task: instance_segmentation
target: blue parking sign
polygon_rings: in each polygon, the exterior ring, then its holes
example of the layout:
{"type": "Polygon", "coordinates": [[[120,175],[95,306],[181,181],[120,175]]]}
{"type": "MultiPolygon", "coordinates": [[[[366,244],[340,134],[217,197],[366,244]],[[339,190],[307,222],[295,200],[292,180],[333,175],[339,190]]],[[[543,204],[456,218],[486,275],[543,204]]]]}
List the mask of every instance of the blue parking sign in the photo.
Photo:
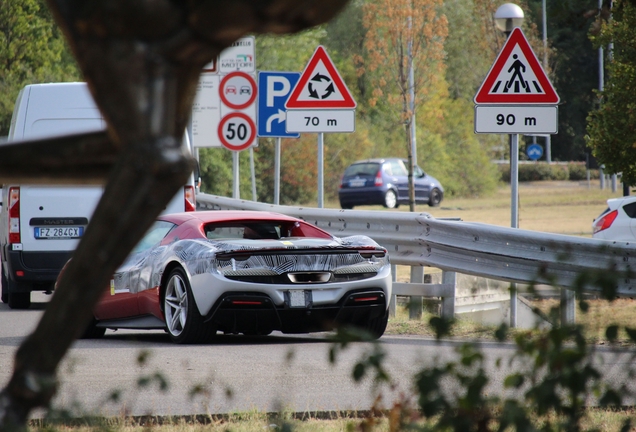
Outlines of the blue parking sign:
{"type": "Polygon", "coordinates": [[[257,128],[259,137],[273,137],[298,138],[300,134],[286,132],[286,111],[285,104],[290,94],[300,77],[300,73],[296,72],[277,72],[259,72],[258,77],[258,124],[257,128]]]}

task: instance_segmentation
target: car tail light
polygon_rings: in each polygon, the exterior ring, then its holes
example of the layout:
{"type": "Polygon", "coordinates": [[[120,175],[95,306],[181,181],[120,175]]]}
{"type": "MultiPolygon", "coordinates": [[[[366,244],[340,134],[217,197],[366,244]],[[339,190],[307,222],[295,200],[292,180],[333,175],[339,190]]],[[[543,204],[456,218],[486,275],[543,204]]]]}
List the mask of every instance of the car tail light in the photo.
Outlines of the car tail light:
{"type": "Polygon", "coordinates": [[[8,211],[9,219],[8,217],[9,225],[9,243],[12,244],[21,242],[20,225],[20,187],[11,187],[9,190],[9,200],[8,211]]]}
{"type": "Polygon", "coordinates": [[[184,189],[185,211],[188,212],[192,211],[196,211],[196,203],[195,190],[193,186],[185,186],[184,189]]]}
{"type": "Polygon", "coordinates": [[[610,227],[617,217],[618,215],[618,210],[613,210],[597,220],[594,224],[593,233],[597,233],[606,229],[610,227]]]}
{"type": "Polygon", "coordinates": [[[376,175],[374,185],[377,186],[382,186],[383,182],[382,175],[382,173],[380,169],[376,175]]]}
{"type": "Polygon", "coordinates": [[[339,188],[342,189],[344,185],[344,174],[341,178],[340,185],[339,183],[339,188]]]}
{"type": "Polygon", "coordinates": [[[374,302],[378,301],[380,297],[377,295],[374,296],[358,297],[353,298],[353,301],[356,302],[374,302]]]}
{"type": "Polygon", "coordinates": [[[259,300],[252,301],[246,300],[233,300],[232,299],[231,304],[235,305],[239,305],[239,306],[243,305],[250,306],[256,305],[260,305],[264,304],[264,302],[259,300]]]}

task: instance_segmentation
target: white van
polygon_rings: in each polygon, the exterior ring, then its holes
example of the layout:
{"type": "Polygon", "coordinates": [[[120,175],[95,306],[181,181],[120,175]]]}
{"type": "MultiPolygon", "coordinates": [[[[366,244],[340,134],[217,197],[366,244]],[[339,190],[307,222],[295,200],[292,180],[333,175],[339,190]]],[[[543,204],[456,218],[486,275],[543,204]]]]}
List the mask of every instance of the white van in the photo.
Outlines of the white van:
{"type": "MultiPolygon", "coordinates": [[[[2,300],[14,309],[29,308],[31,291],[51,292],[60,270],[72,254],[85,230],[103,191],[103,186],[87,185],[72,186],[48,185],[5,184],[2,188],[2,208],[0,212],[0,244],[2,300]]],[[[14,110],[7,143],[22,140],[28,140],[86,132],[93,132],[105,129],[106,125],[85,83],[50,83],[25,86],[19,94],[14,110]]],[[[182,191],[177,194],[166,208],[165,213],[196,210],[194,179],[193,175],[182,191]]],[[[183,143],[191,150],[186,134],[183,143]]]]}

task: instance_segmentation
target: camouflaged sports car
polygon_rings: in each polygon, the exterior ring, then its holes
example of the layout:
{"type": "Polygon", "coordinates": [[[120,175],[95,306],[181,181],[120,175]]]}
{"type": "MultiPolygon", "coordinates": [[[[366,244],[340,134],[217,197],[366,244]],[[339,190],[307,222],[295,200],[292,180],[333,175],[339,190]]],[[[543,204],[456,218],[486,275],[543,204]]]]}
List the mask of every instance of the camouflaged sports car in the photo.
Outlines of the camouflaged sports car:
{"type": "Polygon", "coordinates": [[[107,329],[165,329],[175,343],[193,343],[209,341],[218,331],[231,334],[266,335],[276,330],[286,333],[305,333],[331,330],[341,325],[349,325],[368,330],[376,339],[384,333],[388,318],[388,303],[391,293],[391,279],[389,258],[386,250],[366,236],[338,238],[302,220],[275,213],[244,211],[202,211],[160,216],[115,274],[109,288],[94,311],[94,320],[85,333],[84,337],[102,337],[107,329]]]}

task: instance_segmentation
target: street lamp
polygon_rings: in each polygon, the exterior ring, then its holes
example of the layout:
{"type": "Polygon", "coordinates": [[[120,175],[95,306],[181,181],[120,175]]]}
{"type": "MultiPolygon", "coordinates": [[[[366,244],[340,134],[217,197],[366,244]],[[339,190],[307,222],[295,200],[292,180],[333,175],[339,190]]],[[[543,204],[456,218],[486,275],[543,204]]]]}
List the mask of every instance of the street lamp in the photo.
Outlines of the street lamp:
{"type": "MultiPolygon", "coordinates": [[[[511,226],[518,229],[518,210],[519,206],[518,193],[518,180],[519,142],[519,134],[510,134],[510,170],[511,192],[511,226]]],[[[523,10],[517,5],[511,3],[507,3],[500,6],[494,14],[494,18],[495,24],[499,30],[505,33],[507,38],[515,27],[520,27],[524,18],[523,10]]],[[[517,327],[517,293],[516,284],[512,283],[510,289],[510,327],[517,327]]]]}
{"type": "Polygon", "coordinates": [[[494,14],[494,18],[495,24],[499,30],[503,32],[507,35],[509,35],[515,27],[520,27],[524,19],[524,12],[518,5],[511,3],[507,3],[500,6],[494,14]]]}

